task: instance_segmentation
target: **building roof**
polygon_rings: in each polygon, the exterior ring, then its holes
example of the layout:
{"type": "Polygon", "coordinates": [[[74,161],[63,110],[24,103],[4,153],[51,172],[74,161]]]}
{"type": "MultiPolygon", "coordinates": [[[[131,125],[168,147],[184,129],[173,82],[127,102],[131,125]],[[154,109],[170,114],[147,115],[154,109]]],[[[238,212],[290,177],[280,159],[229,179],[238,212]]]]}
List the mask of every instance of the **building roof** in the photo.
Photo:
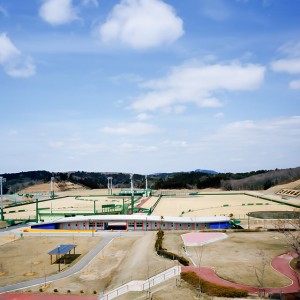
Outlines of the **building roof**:
{"type": "Polygon", "coordinates": [[[49,252],[47,253],[50,255],[62,255],[66,254],[76,247],[78,245],[68,244],[64,244],[62,245],[61,245],[57,247],[49,252]]]}
{"type": "Polygon", "coordinates": [[[60,223],[83,222],[94,222],[101,221],[114,222],[137,221],[161,222],[161,221],[165,222],[188,223],[203,223],[226,222],[230,220],[230,218],[226,216],[199,217],[175,217],[163,216],[163,218],[160,216],[151,216],[143,214],[135,214],[131,215],[98,215],[84,216],[80,216],[61,218],[51,221],[43,223],[46,224],[60,223]]]}

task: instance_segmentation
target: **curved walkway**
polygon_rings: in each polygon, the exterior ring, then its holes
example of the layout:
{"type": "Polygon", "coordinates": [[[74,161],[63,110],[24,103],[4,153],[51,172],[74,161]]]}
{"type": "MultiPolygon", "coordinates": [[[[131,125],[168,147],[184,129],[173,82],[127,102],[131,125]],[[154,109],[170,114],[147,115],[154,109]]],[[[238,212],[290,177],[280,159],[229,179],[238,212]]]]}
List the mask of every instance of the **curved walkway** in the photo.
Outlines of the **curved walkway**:
{"type": "MultiPolygon", "coordinates": [[[[290,266],[290,262],[294,257],[298,257],[293,253],[285,253],[273,259],[271,263],[272,266],[275,270],[289,278],[292,281],[290,285],[282,287],[269,287],[263,288],[267,293],[286,292],[294,292],[299,290],[300,286],[294,270],[290,266]]],[[[229,286],[237,288],[246,290],[250,293],[258,293],[259,289],[255,287],[235,283],[227,281],[217,276],[217,275],[213,269],[208,267],[194,267],[188,266],[190,267],[181,267],[182,272],[192,271],[198,274],[202,278],[208,281],[225,286],[229,286]]]]}
{"type": "MultiPolygon", "coordinates": [[[[62,272],[47,277],[47,282],[51,282],[54,281],[71,276],[83,269],[107,244],[111,242],[111,240],[116,236],[110,235],[112,236],[106,236],[90,251],[77,263],[71,267],[62,272]]],[[[45,277],[36,279],[2,287],[0,287],[0,294],[18,290],[42,284],[45,282],[45,277]]],[[[0,295],[0,299],[3,299],[4,295],[0,295]]],[[[29,294],[26,299],[31,299],[29,294]]],[[[23,298],[18,298],[21,299],[23,298]]]]}

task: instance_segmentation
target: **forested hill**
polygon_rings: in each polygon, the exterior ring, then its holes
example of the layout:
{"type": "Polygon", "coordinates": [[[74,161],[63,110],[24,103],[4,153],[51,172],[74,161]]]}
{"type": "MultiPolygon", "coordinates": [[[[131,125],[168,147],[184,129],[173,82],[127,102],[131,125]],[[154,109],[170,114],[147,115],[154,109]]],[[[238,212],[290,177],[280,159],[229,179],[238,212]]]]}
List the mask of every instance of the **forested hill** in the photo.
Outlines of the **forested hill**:
{"type": "Polygon", "coordinates": [[[291,182],[300,179],[300,167],[295,168],[270,170],[261,170],[243,173],[223,173],[213,174],[197,172],[181,173],[173,173],[157,179],[154,184],[155,189],[181,189],[186,188],[190,189],[195,188],[199,189],[210,188],[219,188],[225,190],[265,190],[273,186],[291,182]]]}
{"type": "MultiPolygon", "coordinates": [[[[261,170],[243,173],[225,173],[209,172],[198,170],[190,172],[163,173],[148,175],[148,186],[154,189],[190,189],[219,188],[225,190],[264,190],[276,185],[291,182],[300,179],[300,167],[294,168],[270,170],[261,170]]],[[[3,185],[3,193],[15,193],[24,188],[39,183],[44,183],[49,182],[52,175],[56,182],[70,181],[76,184],[80,184],[90,189],[107,188],[107,177],[113,177],[113,185],[117,188],[130,188],[130,177],[128,173],[104,172],[86,172],[82,171],[68,172],[59,172],[53,173],[46,171],[30,171],[25,172],[6,174],[0,174],[7,180],[3,185]]],[[[134,188],[145,188],[145,175],[134,174],[134,188]]]]}

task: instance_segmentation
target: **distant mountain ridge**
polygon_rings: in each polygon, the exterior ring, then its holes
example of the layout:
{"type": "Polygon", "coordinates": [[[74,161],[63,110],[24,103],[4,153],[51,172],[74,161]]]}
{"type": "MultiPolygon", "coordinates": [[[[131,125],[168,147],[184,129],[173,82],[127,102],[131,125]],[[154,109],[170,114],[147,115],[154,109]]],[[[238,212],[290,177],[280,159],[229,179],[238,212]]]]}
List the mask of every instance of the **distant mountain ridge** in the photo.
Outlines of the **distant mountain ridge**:
{"type": "MultiPolygon", "coordinates": [[[[213,170],[197,169],[195,171],[187,172],[159,173],[147,175],[148,187],[156,190],[163,189],[197,189],[214,188],[226,190],[266,190],[273,186],[284,184],[300,179],[300,167],[295,168],[268,170],[260,170],[242,173],[219,173],[213,170]]],[[[107,177],[113,177],[113,186],[117,188],[130,188],[130,178],[129,173],[105,172],[88,172],[80,171],[64,172],[34,171],[1,174],[6,180],[3,184],[3,194],[11,194],[16,193],[25,188],[37,184],[50,182],[50,178],[54,177],[56,183],[63,185],[69,182],[83,186],[90,189],[100,189],[107,188],[107,177]]],[[[146,184],[145,180],[145,175],[134,174],[133,180],[135,188],[144,188],[146,184]]]]}
{"type": "Polygon", "coordinates": [[[196,169],[195,172],[205,173],[210,174],[219,174],[219,172],[212,170],[200,169],[196,169]]]}

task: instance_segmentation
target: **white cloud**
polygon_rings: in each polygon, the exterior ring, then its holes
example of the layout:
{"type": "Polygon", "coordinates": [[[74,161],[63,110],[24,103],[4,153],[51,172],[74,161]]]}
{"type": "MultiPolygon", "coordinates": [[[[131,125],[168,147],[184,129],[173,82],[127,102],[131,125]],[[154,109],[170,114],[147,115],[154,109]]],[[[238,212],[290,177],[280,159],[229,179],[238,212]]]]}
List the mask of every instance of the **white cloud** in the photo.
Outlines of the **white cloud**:
{"type": "Polygon", "coordinates": [[[276,72],[284,72],[292,74],[296,74],[300,73],[300,58],[289,58],[285,59],[281,59],[271,62],[271,69],[276,72]]]}
{"type": "Polygon", "coordinates": [[[159,132],[159,128],[157,126],[150,124],[139,122],[135,122],[137,123],[127,123],[121,124],[117,127],[113,127],[107,126],[101,129],[102,132],[109,134],[123,135],[140,136],[147,135],[159,132]]]}
{"type": "MultiPolygon", "coordinates": [[[[281,59],[275,60],[270,63],[271,69],[275,72],[281,72],[290,74],[294,75],[295,74],[300,74],[300,42],[290,42],[285,44],[278,49],[278,51],[286,56],[286,57],[281,59]]],[[[292,80],[289,84],[289,88],[292,89],[300,89],[299,84],[300,86],[300,80],[292,80]]]]}
{"type": "Polygon", "coordinates": [[[203,1],[199,2],[202,6],[202,12],[207,16],[212,19],[216,21],[223,21],[229,19],[232,14],[232,13],[227,4],[227,3],[222,0],[201,0],[203,1]]]}
{"type": "Polygon", "coordinates": [[[224,117],[224,113],[222,112],[218,112],[220,113],[217,113],[213,116],[216,118],[223,118],[224,117]]]}
{"type": "Polygon", "coordinates": [[[142,81],[142,77],[139,75],[131,73],[124,73],[126,74],[121,74],[114,76],[110,77],[109,79],[114,82],[119,84],[124,83],[135,83],[140,82],[142,81]]]}
{"type": "Polygon", "coordinates": [[[64,24],[69,23],[77,19],[78,19],[76,10],[73,6],[72,4],[72,0],[44,0],[44,2],[40,8],[39,13],[40,17],[46,22],[51,24],[52,25],[60,25],[64,24]]]}
{"type": "Polygon", "coordinates": [[[176,105],[174,108],[174,113],[176,114],[180,114],[184,112],[185,110],[186,112],[186,106],[182,105],[176,105]]]}
{"type": "Polygon", "coordinates": [[[0,12],[3,16],[8,17],[9,15],[7,11],[4,7],[0,6],[0,12]]]}
{"type": "Polygon", "coordinates": [[[7,74],[11,76],[12,77],[23,77],[25,78],[33,76],[35,73],[35,66],[33,63],[31,58],[27,58],[21,65],[15,65],[10,66],[7,68],[6,69],[7,74]]]}
{"type": "Polygon", "coordinates": [[[145,121],[150,119],[153,117],[149,114],[145,113],[140,113],[139,115],[138,113],[137,119],[140,121],[145,121]]]}
{"type": "Polygon", "coordinates": [[[294,42],[290,42],[286,43],[283,45],[278,49],[280,53],[284,54],[290,57],[299,57],[300,55],[300,42],[298,42],[292,41],[294,42]]]}
{"type": "Polygon", "coordinates": [[[20,52],[14,45],[9,38],[8,38],[6,33],[2,33],[0,36],[0,64],[4,64],[8,63],[16,57],[17,57],[21,54],[20,52]]]}
{"type": "Polygon", "coordinates": [[[158,147],[151,145],[144,145],[146,146],[141,145],[126,143],[124,143],[119,145],[118,149],[122,149],[123,151],[130,152],[135,152],[144,153],[151,152],[155,152],[159,150],[158,147]]]}
{"type": "Polygon", "coordinates": [[[258,146],[259,145],[275,145],[279,143],[284,143],[299,138],[300,142],[300,116],[291,116],[291,117],[257,121],[253,120],[247,120],[235,122],[229,124],[223,128],[215,135],[213,139],[218,139],[224,142],[229,138],[230,142],[234,147],[238,144],[243,145],[250,144],[258,146]]]}
{"type": "Polygon", "coordinates": [[[213,93],[221,90],[226,91],[252,90],[258,88],[264,79],[265,67],[251,64],[243,65],[238,63],[224,64],[216,64],[207,65],[183,65],[173,68],[167,76],[160,79],[151,80],[140,85],[142,88],[151,90],[142,95],[132,104],[132,108],[138,111],[153,111],[159,109],[173,111],[173,107],[184,105],[188,103],[193,103],[201,107],[218,107],[222,106],[221,101],[213,93]]]}
{"type": "Polygon", "coordinates": [[[165,140],[164,142],[163,140],[162,146],[169,148],[186,148],[190,146],[187,141],[179,140],[165,140]]]}
{"type": "Polygon", "coordinates": [[[5,71],[9,76],[14,77],[22,77],[26,78],[35,75],[35,66],[32,61],[31,57],[24,57],[19,49],[18,50],[9,38],[5,32],[0,35],[0,65],[2,65],[5,71]]]}
{"type": "Polygon", "coordinates": [[[296,80],[294,80],[289,83],[289,87],[292,89],[300,89],[300,79],[296,80]]]}
{"type": "Polygon", "coordinates": [[[184,34],[183,27],[183,22],[175,13],[172,7],[160,0],[123,0],[115,6],[104,24],[100,26],[99,31],[101,40],[105,43],[118,42],[137,49],[149,48],[172,43],[184,34]]]}
{"type": "Polygon", "coordinates": [[[93,5],[94,7],[98,7],[99,5],[98,1],[96,0],[84,0],[82,1],[83,5],[88,6],[89,5],[93,5]]]}

